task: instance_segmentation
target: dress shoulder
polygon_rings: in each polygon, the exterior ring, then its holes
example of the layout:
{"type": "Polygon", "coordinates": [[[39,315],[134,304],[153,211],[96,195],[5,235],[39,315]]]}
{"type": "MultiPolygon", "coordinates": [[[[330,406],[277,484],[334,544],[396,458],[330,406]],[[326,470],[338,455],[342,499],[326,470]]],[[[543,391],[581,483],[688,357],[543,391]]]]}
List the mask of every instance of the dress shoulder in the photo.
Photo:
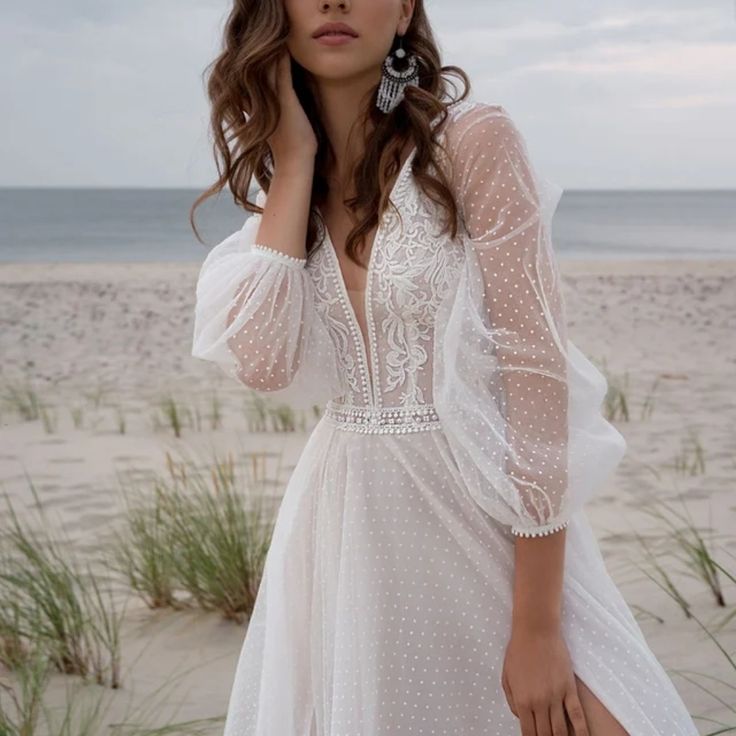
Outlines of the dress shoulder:
{"type": "Polygon", "coordinates": [[[439,136],[441,141],[440,157],[453,184],[454,189],[461,189],[463,180],[472,168],[481,164],[484,158],[490,160],[503,142],[508,141],[510,135],[520,141],[520,134],[507,110],[502,104],[468,99],[463,99],[448,106],[448,114],[439,136]]]}
{"type": "Polygon", "coordinates": [[[451,137],[458,137],[478,123],[484,120],[490,120],[496,118],[510,118],[509,113],[502,103],[494,103],[469,98],[451,103],[448,107],[448,116],[443,131],[451,137]]]}

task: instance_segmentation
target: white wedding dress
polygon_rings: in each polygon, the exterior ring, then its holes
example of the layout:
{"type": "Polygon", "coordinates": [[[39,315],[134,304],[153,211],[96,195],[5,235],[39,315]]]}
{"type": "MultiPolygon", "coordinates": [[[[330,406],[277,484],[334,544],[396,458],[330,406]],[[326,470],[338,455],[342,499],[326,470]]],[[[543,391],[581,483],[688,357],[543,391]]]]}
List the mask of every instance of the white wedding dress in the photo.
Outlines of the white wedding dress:
{"type": "Polygon", "coordinates": [[[600,414],[606,379],[568,340],[549,228],[561,191],[534,173],[523,138],[503,106],[466,100],[453,104],[439,138],[461,218],[456,237],[441,231],[443,209],[422,191],[412,175],[413,150],[397,174],[391,193],[392,207],[381,216],[371,251],[365,292],[348,292],[330,234],[306,261],[255,242],[261,215],[254,215],[206,256],[198,279],[193,355],[214,362],[241,383],[298,407],[325,404],[325,412],[311,434],[290,479],[279,510],[259,592],[236,669],[224,732],[226,736],[506,736],[521,732],[501,687],[502,661],[510,632],[515,534],[535,536],[567,529],[561,627],[577,674],[632,736],[690,736],[698,732],[670,678],[651,652],[634,617],[608,573],[582,507],[619,462],[625,447],[621,436],[600,414]]]}

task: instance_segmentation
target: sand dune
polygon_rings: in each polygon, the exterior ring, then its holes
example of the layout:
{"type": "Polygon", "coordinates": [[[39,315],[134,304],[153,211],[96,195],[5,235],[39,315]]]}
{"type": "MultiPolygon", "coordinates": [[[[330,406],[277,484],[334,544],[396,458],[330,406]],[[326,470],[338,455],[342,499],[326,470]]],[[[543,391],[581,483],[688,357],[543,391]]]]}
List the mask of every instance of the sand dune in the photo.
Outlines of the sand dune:
{"type": "MultiPolygon", "coordinates": [[[[141,477],[164,468],[166,450],[205,453],[211,447],[242,453],[255,449],[269,450],[276,493],[287,478],[307,434],[248,433],[242,412],[246,391],[212,366],[189,356],[197,264],[141,263],[137,264],[0,264],[1,388],[29,377],[48,406],[48,421],[56,430],[47,432],[42,421],[24,422],[6,407],[0,416],[0,483],[19,508],[30,506],[27,471],[49,512],[64,526],[73,544],[90,555],[109,541],[108,528],[122,513],[114,473],[131,473],[141,477]],[[156,425],[156,402],[170,393],[205,417],[213,389],[223,402],[223,428],[214,430],[185,427],[181,440],[156,425]]],[[[735,570],[736,488],[736,262],[575,262],[562,263],[571,337],[581,349],[625,387],[630,419],[616,422],[628,441],[629,451],[615,478],[587,507],[610,571],[631,605],[650,644],[666,667],[699,671],[735,680],[713,643],[635,565],[644,561],[635,532],[657,542],[665,532],[641,508],[651,499],[684,499],[695,521],[706,531],[712,526],[722,562],[735,570]],[[698,444],[705,459],[705,472],[690,475],[678,468],[698,444]]],[[[144,691],[151,683],[197,664],[182,685],[190,691],[178,718],[213,716],[223,713],[244,629],[218,620],[217,614],[150,612],[141,604],[133,604],[126,619],[123,653],[127,663],[146,645],[149,649],[130,674],[127,685],[144,691]]],[[[698,617],[711,626],[725,615],[701,582],[678,576],[698,617]]],[[[682,677],[672,677],[694,715],[726,718],[725,709],[682,677]]],[[[720,636],[731,652],[736,644],[734,622],[720,636]]],[[[723,581],[731,611],[736,589],[723,581]]],[[[673,558],[668,562],[675,576],[682,566],[673,558]]]]}

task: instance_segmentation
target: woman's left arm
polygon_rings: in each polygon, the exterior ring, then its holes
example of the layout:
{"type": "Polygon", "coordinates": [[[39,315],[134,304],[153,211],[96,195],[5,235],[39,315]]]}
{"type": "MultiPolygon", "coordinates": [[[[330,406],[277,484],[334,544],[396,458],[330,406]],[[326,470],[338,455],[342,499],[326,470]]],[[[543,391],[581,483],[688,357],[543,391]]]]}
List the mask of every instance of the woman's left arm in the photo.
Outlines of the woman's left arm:
{"type": "Polygon", "coordinates": [[[510,522],[515,546],[512,629],[501,679],[510,707],[520,720],[523,735],[567,733],[566,710],[577,736],[587,733],[569,654],[560,630],[566,527],[575,504],[571,504],[569,456],[571,369],[559,277],[535,176],[522,137],[503,107],[480,104],[460,120],[451,141],[455,188],[467,233],[466,244],[468,300],[477,306],[483,329],[474,326],[464,338],[478,343],[478,374],[483,359],[489,366],[477,397],[485,412],[477,431],[466,433],[464,447],[477,442],[476,455],[484,467],[497,467],[492,492],[485,489],[481,499],[488,512],[510,522]]]}
{"type": "Polygon", "coordinates": [[[532,736],[539,734],[568,734],[567,718],[572,725],[575,736],[587,736],[589,732],[584,712],[578,694],[570,656],[561,631],[561,599],[566,533],[564,529],[557,533],[534,538],[517,537],[515,541],[515,571],[513,587],[513,606],[511,634],[506,650],[502,676],[502,685],[510,708],[520,721],[522,734],[532,736]]]}

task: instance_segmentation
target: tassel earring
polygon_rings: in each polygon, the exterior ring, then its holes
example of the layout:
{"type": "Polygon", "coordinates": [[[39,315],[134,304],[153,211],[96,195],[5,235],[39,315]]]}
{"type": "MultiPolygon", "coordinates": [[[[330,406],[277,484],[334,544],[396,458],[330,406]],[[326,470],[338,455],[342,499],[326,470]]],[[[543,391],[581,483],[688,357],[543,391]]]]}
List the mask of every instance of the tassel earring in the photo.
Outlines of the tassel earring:
{"type": "Polygon", "coordinates": [[[403,100],[406,87],[410,85],[418,86],[418,66],[416,54],[407,55],[403,47],[403,37],[399,37],[399,46],[394,53],[387,56],[383,63],[381,81],[378,88],[376,105],[382,112],[387,113],[391,111],[403,100]],[[405,59],[406,67],[402,70],[398,70],[395,65],[396,59],[405,59]]]}

